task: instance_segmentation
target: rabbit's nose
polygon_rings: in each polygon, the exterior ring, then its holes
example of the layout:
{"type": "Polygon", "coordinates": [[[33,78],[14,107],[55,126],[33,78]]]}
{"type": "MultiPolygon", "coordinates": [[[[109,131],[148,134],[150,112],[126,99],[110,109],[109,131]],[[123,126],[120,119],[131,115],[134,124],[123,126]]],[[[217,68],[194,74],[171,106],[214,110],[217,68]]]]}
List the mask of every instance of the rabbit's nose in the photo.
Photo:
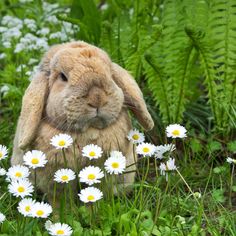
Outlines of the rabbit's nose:
{"type": "Polygon", "coordinates": [[[88,95],[89,95],[88,98],[88,106],[92,107],[97,109],[102,107],[106,104],[108,100],[106,95],[104,91],[101,89],[97,87],[92,87],[94,88],[91,88],[88,95]]]}

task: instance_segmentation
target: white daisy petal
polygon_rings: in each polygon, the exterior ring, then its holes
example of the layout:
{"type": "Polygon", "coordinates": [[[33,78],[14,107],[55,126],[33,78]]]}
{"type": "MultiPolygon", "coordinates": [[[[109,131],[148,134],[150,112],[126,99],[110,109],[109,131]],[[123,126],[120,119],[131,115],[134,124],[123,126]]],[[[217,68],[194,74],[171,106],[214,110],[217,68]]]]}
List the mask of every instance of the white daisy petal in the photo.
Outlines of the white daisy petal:
{"type": "Polygon", "coordinates": [[[102,152],[103,154],[101,147],[98,146],[93,144],[89,144],[91,145],[88,145],[84,147],[83,147],[82,151],[82,155],[85,157],[87,157],[91,160],[93,159],[97,159],[102,156],[102,152]]]}
{"type": "Polygon", "coordinates": [[[41,218],[47,218],[52,212],[52,207],[47,203],[41,202],[37,202],[32,206],[31,215],[32,213],[32,217],[41,218]]]}
{"type": "Polygon", "coordinates": [[[46,230],[49,230],[53,224],[50,220],[47,220],[44,225],[46,230]]]}
{"type": "Polygon", "coordinates": [[[0,168],[0,176],[2,176],[6,175],[7,172],[6,171],[4,168],[0,168]]]}
{"type": "Polygon", "coordinates": [[[187,137],[186,132],[188,131],[185,129],[186,128],[178,124],[172,124],[166,127],[166,131],[167,137],[176,138],[183,138],[187,137]]]}
{"type": "Polygon", "coordinates": [[[138,145],[136,149],[137,154],[139,154],[145,156],[152,156],[154,154],[155,150],[156,150],[155,145],[148,143],[142,143],[138,145]]]}
{"type": "Polygon", "coordinates": [[[7,180],[12,181],[10,180],[14,180],[28,178],[29,174],[30,174],[29,170],[26,166],[20,165],[17,165],[10,167],[7,172],[7,180]]]}
{"type": "Polygon", "coordinates": [[[59,183],[68,183],[70,181],[74,180],[76,176],[75,177],[75,172],[70,169],[61,169],[57,171],[56,171],[54,175],[54,181],[58,182],[59,183]]]}
{"type": "Polygon", "coordinates": [[[227,162],[231,164],[236,164],[236,159],[233,159],[229,157],[226,159],[226,163],[227,162]]]}
{"type": "Polygon", "coordinates": [[[81,190],[80,194],[78,194],[80,198],[81,201],[86,203],[91,202],[97,202],[95,201],[99,200],[103,197],[103,193],[98,189],[94,187],[88,187],[86,188],[81,190]]]}
{"type": "Polygon", "coordinates": [[[89,185],[96,184],[94,183],[98,183],[102,182],[99,180],[104,177],[104,173],[103,172],[99,167],[89,166],[81,170],[79,174],[80,182],[83,182],[89,185]]]}
{"type": "Polygon", "coordinates": [[[46,155],[41,151],[35,150],[31,150],[33,151],[29,151],[23,156],[24,164],[34,169],[40,167],[44,167],[45,165],[48,161],[46,158],[46,155]]]}
{"type": "Polygon", "coordinates": [[[105,161],[104,165],[106,170],[109,174],[119,174],[123,173],[126,167],[126,159],[121,152],[116,151],[112,151],[109,158],[105,161]]]}
{"type": "Polygon", "coordinates": [[[177,168],[175,164],[175,160],[174,158],[170,158],[166,163],[161,163],[160,165],[160,169],[161,175],[165,175],[167,171],[168,172],[169,171],[173,171],[177,169],[177,168]]]}
{"type": "Polygon", "coordinates": [[[2,160],[6,158],[8,154],[8,151],[6,146],[2,145],[0,145],[0,160],[2,160]]]}
{"type": "Polygon", "coordinates": [[[8,189],[10,193],[17,197],[21,197],[23,198],[27,196],[31,196],[31,195],[33,191],[33,187],[31,183],[30,183],[28,179],[21,179],[17,180],[14,180],[8,185],[8,189]]]}
{"type": "Polygon", "coordinates": [[[54,136],[53,136],[50,142],[56,149],[60,149],[67,148],[72,145],[73,141],[72,137],[70,135],[64,134],[59,134],[54,136]]]}
{"type": "Polygon", "coordinates": [[[6,218],[6,216],[2,213],[0,211],[0,223],[4,222],[6,218]]]}
{"type": "Polygon", "coordinates": [[[157,159],[161,159],[163,158],[163,154],[167,152],[171,152],[175,150],[176,148],[174,144],[166,144],[157,146],[156,147],[154,155],[157,159]]]}
{"type": "Polygon", "coordinates": [[[73,232],[72,228],[68,225],[64,223],[54,223],[56,224],[52,224],[48,230],[49,234],[55,236],[59,235],[62,236],[70,236],[73,232]]]}
{"type": "Polygon", "coordinates": [[[25,216],[31,216],[31,212],[34,205],[36,201],[30,198],[25,198],[23,199],[22,199],[19,203],[17,208],[20,213],[25,216]]]}
{"type": "Polygon", "coordinates": [[[128,134],[127,136],[128,140],[132,141],[134,144],[141,143],[145,141],[145,139],[144,134],[140,132],[136,129],[132,130],[128,133],[128,134]]]}

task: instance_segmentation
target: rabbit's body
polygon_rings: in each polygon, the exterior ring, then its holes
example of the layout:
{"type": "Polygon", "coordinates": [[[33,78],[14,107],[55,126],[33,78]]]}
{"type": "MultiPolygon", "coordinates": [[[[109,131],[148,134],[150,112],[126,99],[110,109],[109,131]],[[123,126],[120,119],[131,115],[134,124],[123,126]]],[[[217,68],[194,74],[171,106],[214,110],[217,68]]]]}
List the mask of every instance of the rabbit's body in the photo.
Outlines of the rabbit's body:
{"type": "MultiPolygon", "coordinates": [[[[101,130],[91,127],[84,133],[67,132],[75,141],[75,154],[74,152],[74,148],[70,148],[65,150],[67,160],[68,168],[70,168],[76,172],[83,167],[90,165],[100,165],[104,162],[104,158],[97,159],[92,161],[85,157],[82,158],[80,149],[88,144],[96,144],[102,148],[104,153],[109,155],[110,150],[119,150],[127,157],[127,166],[134,162],[135,155],[133,152],[133,147],[132,143],[128,141],[127,136],[128,132],[131,128],[130,120],[128,116],[127,111],[123,110],[117,122],[106,128],[101,130]]],[[[65,168],[65,165],[61,150],[55,149],[50,143],[50,139],[55,135],[62,132],[51,125],[51,124],[45,121],[42,121],[38,129],[37,138],[32,143],[30,147],[31,150],[40,150],[46,153],[48,161],[45,167],[36,169],[37,173],[37,187],[43,192],[48,194],[49,199],[50,201],[53,193],[53,176],[57,169],[65,168]]],[[[21,149],[17,148],[18,139],[16,135],[14,153],[12,159],[12,165],[23,164],[23,157],[24,153],[21,149]]],[[[124,179],[126,185],[132,184],[134,180],[136,166],[134,165],[126,169],[128,171],[135,171],[126,175],[124,179]]],[[[32,174],[31,178],[33,183],[34,174],[32,174]]]]}
{"type": "MultiPolygon", "coordinates": [[[[127,140],[127,135],[131,127],[131,123],[128,113],[128,107],[134,113],[144,128],[149,129],[153,128],[153,122],[146,108],[141,92],[133,78],[122,68],[116,64],[112,63],[106,53],[100,49],[83,42],[74,42],[56,46],[49,50],[42,61],[40,69],[36,76],[34,77],[23,98],[22,108],[15,137],[13,155],[11,162],[14,165],[23,163],[23,155],[26,150],[40,150],[46,153],[48,161],[46,168],[37,168],[37,186],[44,192],[48,193],[49,197],[52,193],[53,176],[56,170],[65,167],[62,155],[61,150],[56,150],[50,143],[50,139],[55,135],[61,133],[66,133],[72,136],[76,143],[76,154],[70,149],[66,150],[66,156],[68,167],[76,171],[78,167],[81,168],[88,165],[88,159],[82,156],[78,150],[89,144],[96,144],[103,148],[104,154],[109,154],[113,150],[120,150],[126,157],[127,161],[127,165],[134,163],[135,156],[133,152],[133,144],[127,140]]],[[[125,180],[126,184],[131,184],[134,180],[135,173],[130,173],[125,175],[125,180]]],[[[89,163],[101,165],[105,160],[99,159],[96,161],[92,159],[89,163]]],[[[132,165],[127,171],[135,170],[135,165],[132,165]]]]}

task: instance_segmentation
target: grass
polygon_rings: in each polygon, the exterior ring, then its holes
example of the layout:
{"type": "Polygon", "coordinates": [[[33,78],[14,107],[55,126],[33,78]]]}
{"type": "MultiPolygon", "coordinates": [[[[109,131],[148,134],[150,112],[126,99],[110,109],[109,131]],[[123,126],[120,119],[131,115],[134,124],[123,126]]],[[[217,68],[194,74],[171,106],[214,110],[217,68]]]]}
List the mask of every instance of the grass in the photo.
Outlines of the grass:
{"type": "MultiPolygon", "coordinates": [[[[120,193],[116,196],[111,194],[92,205],[83,204],[77,197],[72,203],[72,207],[67,205],[70,200],[70,192],[66,193],[68,200],[63,199],[66,195],[62,195],[61,206],[58,214],[48,217],[54,222],[63,222],[69,224],[73,229],[73,236],[86,235],[125,235],[129,236],[142,235],[182,236],[215,235],[236,235],[236,228],[235,224],[236,216],[236,187],[234,175],[234,164],[226,163],[226,158],[233,155],[236,150],[236,144],[231,137],[221,140],[211,127],[206,131],[196,129],[187,122],[188,134],[187,139],[175,141],[177,149],[172,155],[176,160],[177,170],[170,174],[167,182],[165,176],[160,176],[159,167],[160,161],[153,158],[140,158],[138,162],[138,172],[132,190],[129,194],[120,193]]],[[[10,168],[10,159],[15,128],[21,105],[21,99],[28,84],[30,73],[39,62],[45,49],[40,47],[34,49],[24,48],[20,53],[15,53],[16,46],[27,33],[46,38],[48,45],[64,42],[76,37],[78,28],[70,26],[71,31],[65,32],[63,37],[54,38],[49,36],[56,32],[64,32],[63,29],[67,27],[60,22],[52,23],[41,20],[49,16],[54,16],[66,9],[66,4],[70,1],[61,1],[59,6],[45,5],[43,9],[39,0],[33,14],[41,16],[34,21],[38,30],[33,31],[23,24],[22,35],[17,38],[11,37],[11,47],[6,48],[3,43],[3,36],[1,37],[0,50],[6,56],[1,60],[0,85],[0,144],[8,146],[10,154],[7,159],[0,162],[1,167],[6,169],[10,168]],[[44,27],[48,27],[51,32],[45,36],[40,36],[36,32],[44,27]],[[35,62],[29,62],[34,57],[35,62]]],[[[0,211],[6,215],[6,220],[0,224],[0,235],[35,235],[49,235],[44,226],[46,220],[24,217],[17,211],[17,205],[20,199],[12,196],[8,191],[5,176],[0,176],[0,211]]],[[[0,3],[1,11],[23,20],[25,16],[35,18],[27,11],[32,8],[32,3],[21,4],[17,1],[10,1],[10,7],[3,2],[0,3]]],[[[163,131],[160,135],[159,129],[155,128],[154,133],[147,133],[147,139],[157,144],[156,137],[160,140],[167,140],[163,131]]],[[[37,196],[38,201],[47,200],[43,194],[37,196]]],[[[150,104],[152,110],[157,111],[151,100],[150,104]]],[[[14,26],[4,26],[10,28],[14,26]]],[[[104,192],[109,190],[105,188],[104,192]]],[[[166,128],[162,125],[162,129],[166,128]]]]}

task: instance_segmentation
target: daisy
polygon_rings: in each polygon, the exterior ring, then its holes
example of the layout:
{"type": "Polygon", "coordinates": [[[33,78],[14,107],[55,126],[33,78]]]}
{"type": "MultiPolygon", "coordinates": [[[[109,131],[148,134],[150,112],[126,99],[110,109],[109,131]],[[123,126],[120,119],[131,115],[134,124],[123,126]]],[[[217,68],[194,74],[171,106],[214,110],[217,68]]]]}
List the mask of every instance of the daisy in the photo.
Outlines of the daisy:
{"type": "Polygon", "coordinates": [[[129,140],[131,141],[135,144],[144,142],[145,138],[144,139],[144,134],[140,132],[136,129],[132,130],[128,133],[127,137],[128,139],[129,140]]]}
{"type": "Polygon", "coordinates": [[[186,128],[178,124],[172,124],[166,127],[166,129],[167,137],[176,138],[183,138],[187,137],[186,132],[188,131],[185,129],[186,128]]]}
{"type": "Polygon", "coordinates": [[[48,162],[46,158],[46,155],[41,151],[35,150],[31,150],[33,151],[29,151],[23,156],[24,164],[34,169],[40,167],[44,167],[47,162],[48,162]]]}
{"type": "Polygon", "coordinates": [[[28,179],[21,179],[17,180],[14,180],[8,185],[8,189],[10,193],[17,197],[21,197],[24,198],[26,196],[31,196],[31,194],[33,191],[33,187],[31,183],[30,183],[28,179]]]}
{"type": "Polygon", "coordinates": [[[7,176],[7,180],[11,181],[12,180],[23,179],[28,177],[30,173],[28,168],[22,165],[17,165],[13,166],[8,169],[7,176]]]}
{"type": "Polygon", "coordinates": [[[104,164],[106,171],[110,174],[120,174],[125,170],[126,166],[126,159],[121,152],[115,151],[113,151],[108,159],[106,160],[104,164]]]}
{"type": "Polygon", "coordinates": [[[49,230],[50,228],[53,224],[50,220],[47,220],[44,225],[46,230],[49,230]]]}
{"type": "Polygon", "coordinates": [[[4,222],[6,218],[6,216],[2,213],[0,211],[0,223],[4,222]]]}
{"type": "Polygon", "coordinates": [[[229,157],[226,159],[226,163],[227,162],[231,164],[234,163],[232,164],[236,164],[236,159],[233,159],[229,157]]]}
{"type": "Polygon", "coordinates": [[[2,145],[0,145],[0,160],[2,160],[6,158],[8,154],[8,150],[7,150],[6,146],[2,145]]]}
{"type": "Polygon", "coordinates": [[[176,165],[175,164],[175,159],[171,158],[166,162],[166,165],[165,163],[161,163],[160,165],[160,169],[161,175],[166,175],[164,174],[168,171],[172,171],[177,169],[176,165]]]}
{"type": "Polygon", "coordinates": [[[147,143],[141,143],[143,144],[139,144],[137,147],[137,154],[139,154],[145,156],[152,156],[154,154],[155,150],[155,146],[153,144],[147,143]]]}
{"type": "Polygon", "coordinates": [[[103,197],[103,193],[98,189],[94,187],[88,187],[86,188],[81,190],[80,194],[78,194],[80,198],[81,201],[86,203],[91,202],[97,202],[95,201],[99,200],[103,197]]]}
{"type": "Polygon", "coordinates": [[[17,208],[20,213],[25,216],[31,216],[31,212],[33,207],[35,203],[35,200],[34,200],[30,198],[25,198],[23,199],[22,199],[19,203],[17,208]]]}
{"type": "Polygon", "coordinates": [[[79,174],[80,182],[84,182],[89,185],[91,185],[95,183],[99,183],[101,182],[100,179],[104,177],[104,173],[103,172],[99,167],[89,166],[81,170],[79,174]]]}
{"type": "Polygon", "coordinates": [[[64,134],[60,134],[53,136],[51,139],[51,140],[50,144],[54,146],[56,149],[60,149],[67,148],[72,145],[73,141],[72,137],[70,135],[64,134]]]}
{"type": "Polygon", "coordinates": [[[154,154],[157,159],[161,159],[163,158],[163,154],[167,152],[171,152],[175,150],[176,148],[174,144],[166,144],[162,145],[156,146],[156,149],[154,154]]]}
{"type": "Polygon", "coordinates": [[[89,144],[91,145],[88,145],[84,147],[83,147],[82,151],[82,155],[85,157],[87,157],[91,160],[93,159],[97,159],[102,156],[103,151],[102,151],[101,147],[98,146],[93,144],[89,144]]]}
{"type": "Polygon", "coordinates": [[[52,224],[49,228],[48,230],[50,235],[56,236],[57,235],[69,236],[71,235],[73,231],[71,227],[68,225],[64,223],[54,223],[56,224],[52,224]]]}
{"type": "Polygon", "coordinates": [[[2,176],[6,175],[7,172],[6,171],[4,168],[0,168],[0,176],[2,176]]]}
{"type": "Polygon", "coordinates": [[[58,182],[59,183],[68,183],[70,181],[74,180],[76,176],[75,175],[74,171],[73,171],[70,169],[61,169],[57,171],[56,171],[54,175],[54,181],[58,182]]]}
{"type": "Polygon", "coordinates": [[[32,217],[41,218],[47,218],[52,212],[52,208],[48,203],[40,202],[36,202],[32,207],[31,214],[32,212],[32,217]]]}

